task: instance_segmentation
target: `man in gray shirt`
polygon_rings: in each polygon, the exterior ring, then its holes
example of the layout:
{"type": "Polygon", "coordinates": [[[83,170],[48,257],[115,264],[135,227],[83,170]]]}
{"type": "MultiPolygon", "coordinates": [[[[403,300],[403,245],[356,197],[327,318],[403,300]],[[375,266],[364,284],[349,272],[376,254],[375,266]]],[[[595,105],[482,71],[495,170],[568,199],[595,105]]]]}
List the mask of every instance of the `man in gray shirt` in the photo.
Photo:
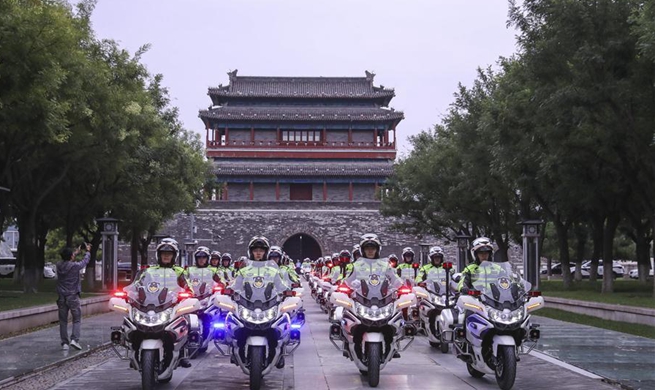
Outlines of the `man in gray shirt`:
{"type": "Polygon", "coordinates": [[[91,245],[87,243],[85,246],[86,252],[82,261],[78,262],[72,261],[79,252],[79,249],[64,248],[60,253],[62,260],[56,265],[58,281],[57,283],[58,301],[57,299],[60,330],[61,344],[63,350],[69,350],[69,345],[79,350],[83,349],[79,343],[81,323],[80,282],[80,271],[86,267],[89,262],[91,245]],[[73,327],[72,334],[69,341],[67,326],[68,322],[68,314],[69,310],[73,319],[73,327]]]}

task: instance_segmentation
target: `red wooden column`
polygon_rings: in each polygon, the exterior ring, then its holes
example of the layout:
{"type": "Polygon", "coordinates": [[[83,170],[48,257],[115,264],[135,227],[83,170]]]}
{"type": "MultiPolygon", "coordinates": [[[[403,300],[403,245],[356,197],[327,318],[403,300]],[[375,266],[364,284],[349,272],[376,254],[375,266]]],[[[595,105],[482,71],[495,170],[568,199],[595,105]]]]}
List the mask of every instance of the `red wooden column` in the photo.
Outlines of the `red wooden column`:
{"type": "Polygon", "coordinates": [[[375,128],[373,132],[373,146],[375,147],[377,146],[377,142],[378,134],[377,128],[375,128]]]}
{"type": "Polygon", "coordinates": [[[349,201],[353,202],[353,184],[351,180],[349,183],[349,201]]]}
{"type": "Polygon", "coordinates": [[[276,141],[276,145],[279,145],[281,141],[282,141],[281,136],[280,128],[278,126],[277,130],[276,141]]]}
{"type": "MultiPolygon", "coordinates": [[[[280,190],[279,181],[276,181],[275,193],[276,195],[276,201],[279,201],[280,197],[280,190]]],[[[279,132],[279,129],[278,130],[279,132]]]]}
{"type": "Polygon", "coordinates": [[[349,127],[348,132],[348,145],[349,147],[352,143],[352,127],[349,127]]]}
{"type": "Polygon", "coordinates": [[[250,136],[251,145],[254,145],[255,138],[254,127],[251,127],[251,138],[250,136]]]}
{"type": "Polygon", "coordinates": [[[327,184],[325,180],[323,183],[323,201],[327,201],[327,184]]]}
{"type": "Polygon", "coordinates": [[[225,142],[226,146],[229,145],[229,129],[227,126],[225,129],[225,142]]]}
{"type": "Polygon", "coordinates": [[[389,142],[389,134],[388,129],[385,129],[383,135],[384,133],[384,146],[387,146],[389,142]]]}
{"type": "Polygon", "coordinates": [[[250,181],[249,192],[249,199],[250,201],[254,200],[254,185],[252,181],[250,181]]]}
{"type": "Polygon", "coordinates": [[[322,130],[322,143],[323,145],[327,145],[326,129],[325,126],[322,130]]]}
{"type": "Polygon", "coordinates": [[[222,200],[227,201],[228,199],[228,184],[226,183],[224,188],[223,197],[222,195],[222,200]]]}

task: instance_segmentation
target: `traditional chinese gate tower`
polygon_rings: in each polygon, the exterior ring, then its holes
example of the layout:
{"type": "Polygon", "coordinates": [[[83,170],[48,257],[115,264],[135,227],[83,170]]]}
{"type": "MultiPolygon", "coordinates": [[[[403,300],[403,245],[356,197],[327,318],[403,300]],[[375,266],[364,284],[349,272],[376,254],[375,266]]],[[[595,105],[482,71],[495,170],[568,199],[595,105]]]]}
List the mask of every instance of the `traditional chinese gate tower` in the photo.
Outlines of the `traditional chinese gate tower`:
{"type": "Polygon", "coordinates": [[[226,201],[268,202],[272,201],[349,202],[359,201],[370,202],[377,200],[376,189],[391,173],[392,163],[396,155],[396,127],[403,118],[403,113],[386,108],[394,95],[394,90],[373,86],[374,74],[366,72],[366,77],[260,77],[238,76],[236,70],[229,73],[229,85],[208,89],[213,106],[199,114],[206,127],[207,157],[214,160],[218,182],[225,183],[218,199],[226,201]]]}
{"type": "Polygon", "coordinates": [[[383,241],[385,255],[399,251],[402,247],[415,244],[417,239],[390,231],[391,222],[379,214],[380,195],[378,190],[392,172],[393,161],[396,156],[396,129],[404,114],[388,107],[395,91],[373,84],[374,74],[365,71],[365,77],[260,77],[238,76],[236,70],[229,73],[229,84],[208,90],[213,106],[198,113],[206,128],[206,156],[214,162],[216,178],[222,185],[221,190],[193,215],[179,215],[165,232],[175,237],[190,237],[203,245],[239,256],[244,254],[249,239],[256,234],[266,235],[274,245],[281,245],[293,259],[314,258],[344,249],[351,249],[363,233],[377,232],[383,241]]]}

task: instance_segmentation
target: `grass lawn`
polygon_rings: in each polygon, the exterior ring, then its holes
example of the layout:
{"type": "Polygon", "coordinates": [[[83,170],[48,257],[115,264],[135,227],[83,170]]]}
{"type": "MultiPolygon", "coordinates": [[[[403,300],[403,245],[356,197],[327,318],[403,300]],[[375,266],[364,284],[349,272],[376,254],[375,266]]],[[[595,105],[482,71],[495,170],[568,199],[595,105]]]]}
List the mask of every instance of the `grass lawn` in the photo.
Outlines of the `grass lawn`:
{"type": "Polygon", "coordinates": [[[653,286],[652,282],[645,284],[640,283],[639,281],[626,279],[614,280],[614,292],[610,294],[601,293],[602,281],[591,282],[587,280],[579,282],[574,282],[573,286],[571,290],[564,290],[562,280],[540,281],[540,287],[544,296],[548,296],[562,298],[611,304],[617,304],[629,306],[635,306],[651,308],[655,308],[655,298],[653,298],[653,286]]]}
{"type": "MultiPolygon", "coordinates": [[[[13,279],[4,278],[0,278],[0,311],[12,310],[22,308],[43,305],[55,304],[58,297],[56,290],[56,280],[51,279],[42,280],[39,285],[39,292],[35,294],[24,294],[21,286],[14,283],[13,279]]],[[[82,298],[97,296],[99,293],[86,293],[82,292],[82,298]]],[[[83,290],[87,287],[83,283],[83,290]]]]}
{"type": "Polygon", "coordinates": [[[541,316],[563,321],[581,324],[620,332],[649,338],[655,339],[655,327],[653,327],[641,324],[635,324],[623,322],[603,320],[595,317],[549,308],[545,308],[540,310],[533,315],[537,316],[541,316]]]}

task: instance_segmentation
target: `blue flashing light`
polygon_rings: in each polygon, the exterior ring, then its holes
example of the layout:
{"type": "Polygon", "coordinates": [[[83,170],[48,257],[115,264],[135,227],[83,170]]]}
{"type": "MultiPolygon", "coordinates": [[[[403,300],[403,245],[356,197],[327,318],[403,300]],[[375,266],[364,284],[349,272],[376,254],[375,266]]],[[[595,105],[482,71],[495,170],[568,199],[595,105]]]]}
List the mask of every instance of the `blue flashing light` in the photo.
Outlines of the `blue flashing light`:
{"type": "Polygon", "coordinates": [[[220,322],[218,322],[213,324],[213,328],[218,329],[223,329],[225,328],[225,324],[220,322]]]}
{"type": "Polygon", "coordinates": [[[302,324],[291,324],[291,328],[294,329],[300,329],[302,326],[302,324]]]}

